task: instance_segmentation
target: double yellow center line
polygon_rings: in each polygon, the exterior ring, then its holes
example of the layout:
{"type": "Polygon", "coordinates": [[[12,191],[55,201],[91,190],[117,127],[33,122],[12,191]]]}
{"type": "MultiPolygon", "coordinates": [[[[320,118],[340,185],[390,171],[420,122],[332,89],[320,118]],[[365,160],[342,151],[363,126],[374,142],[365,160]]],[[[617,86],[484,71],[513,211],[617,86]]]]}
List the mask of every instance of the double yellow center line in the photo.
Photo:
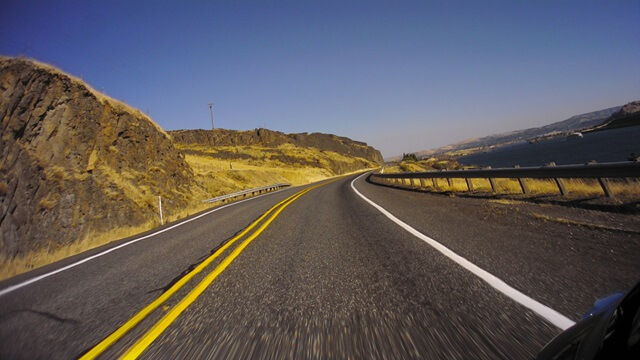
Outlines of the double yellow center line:
{"type": "Polygon", "coordinates": [[[269,214],[273,213],[262,225],[238,246],[210,273],[198,284],[175,306],[169,311],[140,338],[134,345],[125,352],[121,359],[136,359],[156,338],[162,334],[173,321],[206,290],[209,285],[221,274],[250,243],[263,232],[286,207],[306,193],[316,188],[327,184],[328,182],[307,188],[285,199],[272,207],[241,232],[230,240],[172,286],[155,300],[140,311],[119,328],[82,356],[81,360],[94,359],[104,352],[150,314],[164,303],[174,294],[236,242],[247,234],[265,219],[269,214]]]}

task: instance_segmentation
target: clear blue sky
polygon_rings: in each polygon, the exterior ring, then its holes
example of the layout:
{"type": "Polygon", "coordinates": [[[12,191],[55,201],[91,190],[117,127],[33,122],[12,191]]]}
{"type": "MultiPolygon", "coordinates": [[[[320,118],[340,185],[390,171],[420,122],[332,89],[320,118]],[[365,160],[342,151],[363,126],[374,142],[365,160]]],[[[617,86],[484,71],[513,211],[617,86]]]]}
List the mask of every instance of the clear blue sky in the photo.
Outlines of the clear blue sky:
{"type": "Polygon", "coordinates": [[[232,129],[250,129],[261,127],[287,132],[320,132],[333,133],[364,141],[383,151],[384,157],[445,145],[462,139],[551,123],[581,113],[624,104],[640,97],[640,1],[280,1],[269,4],[263,1],[177,1],[171,4],[158,1],[2,1],[0,16],[0,55],[22,54],[55,65],[83,79],[98,90],[146,111],[165,129],[210,128],[208,103],[213,101],[217,126],[232,129]]]}

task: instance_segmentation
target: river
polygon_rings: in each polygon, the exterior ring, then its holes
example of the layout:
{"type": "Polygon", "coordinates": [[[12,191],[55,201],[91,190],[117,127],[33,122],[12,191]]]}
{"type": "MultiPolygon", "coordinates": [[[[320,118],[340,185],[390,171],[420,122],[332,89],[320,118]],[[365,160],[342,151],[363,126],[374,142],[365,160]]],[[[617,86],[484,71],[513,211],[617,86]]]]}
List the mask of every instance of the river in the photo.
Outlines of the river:
{"type": "Polygon", "coordinates": [[[526,166],[541,166],[554,161],[557,165],[572,164],[579,164],[594,160],[598,162],[615,162],[628,160],[629,155],[633,153],[640,157],[640,126],[622,128],[584,134],[583,138],[576,139],[563,137],[535,143],[520,143],[462,157],[457,160],[462,164],[498,167],[511,167],[515,165],[526,166]]]}

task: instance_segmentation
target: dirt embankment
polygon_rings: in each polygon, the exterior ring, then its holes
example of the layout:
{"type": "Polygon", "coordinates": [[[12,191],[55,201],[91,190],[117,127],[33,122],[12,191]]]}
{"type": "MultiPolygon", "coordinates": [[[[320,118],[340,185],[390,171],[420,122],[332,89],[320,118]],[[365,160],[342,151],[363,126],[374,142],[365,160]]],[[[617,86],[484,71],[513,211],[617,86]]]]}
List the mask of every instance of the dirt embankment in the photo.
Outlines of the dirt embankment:
{"type": "Polygon", "coordinates": [[[80,240],[90,231],[107,231],[117,226],[138,225],[157,216],[157,195],[164,196],[168,209],[184,207],[192,198],[193,190],[198,188],[191,169],[184,159],[184,155],[175,149],[169,136],[142,113],[95,91],[81,81],[43,64],[28,60],[0,57],[0,258],[11,258],[36,249],[53,248],[80,240]]]}

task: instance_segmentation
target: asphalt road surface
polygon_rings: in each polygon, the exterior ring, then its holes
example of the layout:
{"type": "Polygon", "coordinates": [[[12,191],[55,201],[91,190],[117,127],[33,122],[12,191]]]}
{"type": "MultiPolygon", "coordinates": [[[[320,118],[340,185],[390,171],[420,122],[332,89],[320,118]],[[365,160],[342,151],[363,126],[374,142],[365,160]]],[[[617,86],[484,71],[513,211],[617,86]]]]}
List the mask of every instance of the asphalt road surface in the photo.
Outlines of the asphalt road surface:
{"type": "MultiPolygon", "coordinates": [[[[133,243],[126,239],[0,283],[0,358],[117,358],[122,356],[146,358],[260,358],[449,359],[453,358],[504,359],[531,358],[561,330],[557,323],[496,287],[390,219],[353,190],[351,177],[284,190],[228,206],[181,225],[133,243]],[[56,270],[124,244],[129,244],[54,274],[56,270]],[[137,315],[156,301],[157,306],[144,315],[137,315]],[[190,280],[178,288],[184,275],[190,280]],[[134,318],[139,322],[123,330],[134,318]]],[[[598,297],[633,286],[640,273],[640,236],[636,233],[621,233],[555,224],[486,205],[488,200],[441,196],[370,185],[364,175],[353,182],[356,190],[420,233],[438,242],[531,300],[564,318],[576,321],[598,297]]]]}

